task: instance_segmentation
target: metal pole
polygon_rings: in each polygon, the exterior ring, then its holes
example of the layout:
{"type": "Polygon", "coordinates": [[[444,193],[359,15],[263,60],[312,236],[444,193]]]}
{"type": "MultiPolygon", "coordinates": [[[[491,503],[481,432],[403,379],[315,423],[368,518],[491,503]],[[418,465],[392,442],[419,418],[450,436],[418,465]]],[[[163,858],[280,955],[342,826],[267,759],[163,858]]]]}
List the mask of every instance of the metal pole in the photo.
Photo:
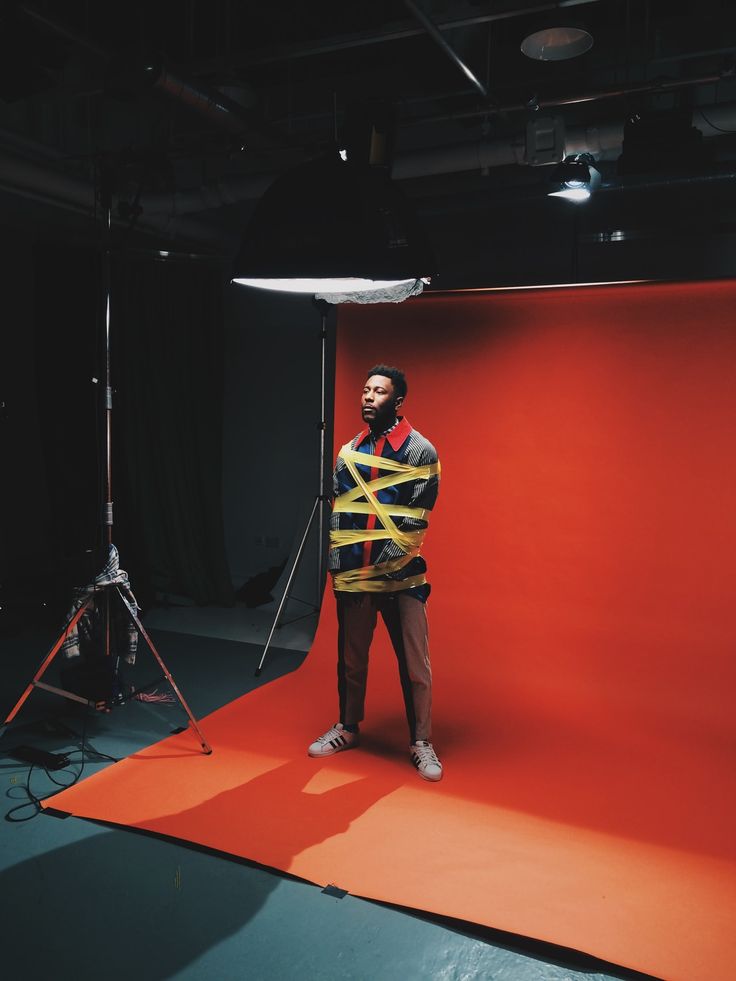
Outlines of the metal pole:
{"type": "Polygon", "coordinates": [[[405,5],[414,16],[422,25],[429,35],[446,54],[484,98],[488,97],[487,89],[449,44],[433,21],[411,0],[404,0],[405,5]]]}
{"type": "MultiPolygon", "coordinates": [[[[76,625],[90,604],[92,597],[88,597],[80,606],[66,624],[40,665],[32,679],[0,727],[0,735],[13,720],[35,687],[38,687],[41,678],[61,647],[69,633],[76,625]]],[[[66,697],[73,697],[67,692],[61,692],[66,697]]]]}
{"type": "Polygon", "coordinates": [[[255,672],[256,677],[260,675],[262,670],[265,659],[267,653],[280,618],[282,610],[288,598],[289,590],[300,560],[315,514],[317,508],[322,506],[321,498],[318,495],[315,500],[304,532],[289,576],[283,593],[265,646],[258,666],[255,672]]]}
{"type": "MultiPolygon", "coordinates": [[[[112,403],[110,306],[111,284],[111,255],[110,251],[112,216],[112,176],[107,165],[103,164],[101,168],[101,203],[104,210],[105,232],[105,240],[102,258],[102,269],[104,289],[104,346],[105,368],[104,376],[105,424],[105,457],[104,461],[105,481],[105,497],[102,518],[108,560],[112,543],[113,515],[112,488],[112,403]]],[[[111,657],[111,625],[112,613],[109,590],[105,590],[103,615],[104,619],[104,657],[111,657]]]]}
{"type": "Polygon", "coordinates": [[[324,543],[324,506],[327,496],[325,492],[325,457],[326,419],[326,349],[327,327],[327,312],[326,304],[321,309],[321,395],[320,432],[319,485],[319,499],[320,503],[319,514],[318,569],[316,602],[319,607],[323,585],[324,559],[323,553],[324,543]]]}
{"type": "Polygon", "coordinates": [[[188,717],[189,721],[197,736],[204,753],[209,756],[213,750],[204,737],[192,712],[154,644],[140,620],[118,586],[115,586],[116,592],[136,627],[154,656],[169,683],[173,689],[180,703],[188,717]]]}
{"type": "Polygon", "coordinates": [[[106,541],[109,547],[112,543],[113,513],[112,488],[112,409],[110,303],[111,285],[111,262],[110,243],[112,216],[112,189],[110,176],[103,167],[102,184],[103,205],[105,209],[105,220],[106,240],[103,255],[103,274],[105,297],[104,331],[105,335],[105,388],[104,392],[106,425],[105,430],[105,500],[103,512],[103,521],[106,531],[106,541]]]}

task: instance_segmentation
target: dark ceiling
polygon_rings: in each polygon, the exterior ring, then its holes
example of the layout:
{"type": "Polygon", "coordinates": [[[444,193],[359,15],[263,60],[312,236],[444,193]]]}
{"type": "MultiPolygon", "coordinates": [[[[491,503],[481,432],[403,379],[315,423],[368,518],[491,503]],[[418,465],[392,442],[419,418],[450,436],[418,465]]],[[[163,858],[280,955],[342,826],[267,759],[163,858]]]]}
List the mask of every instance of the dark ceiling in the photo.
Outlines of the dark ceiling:
{"type": "Polygon", "coordinates": [[[116,221],[207,251],[231,253],[243,223],[273,176],[330,146],[338,138],[346,107],[357,100],[386,99],[397,108],[395,175],[439,234],[472,222],[479,212],[516,206],[537,221],[545,202],[546,162],[587,148],[598,160],[610,201],[620,189],[661,188],[731,188],[736,167],[736,4],[728,0],[566,0],[558,3],[511,0],[320,2],[237,3],[232,0],[152,0],[148,3],[37,2],[2,5],[0,79],[0,185],[7,216],[52,204],[59,213],[91,216],[102,165],[116,173],[116,221]],[[520,52],[521,39],[538,28],[553,25],[583,25],[594,37],[593,47],[581,57],[559,62],[532,61],[520,52]],[[626,168],[620,164],[625,122],[635,116],[658,124],[648,128],[649,149],[626,168]],[[703,151],[690,156],[677,144],[695,126],[703,151]],[[426,19],[437,28],[445,47],[432,35],[426,19]],[[464,64],[477,78],[475,85],[461,69],[464,64]]]}

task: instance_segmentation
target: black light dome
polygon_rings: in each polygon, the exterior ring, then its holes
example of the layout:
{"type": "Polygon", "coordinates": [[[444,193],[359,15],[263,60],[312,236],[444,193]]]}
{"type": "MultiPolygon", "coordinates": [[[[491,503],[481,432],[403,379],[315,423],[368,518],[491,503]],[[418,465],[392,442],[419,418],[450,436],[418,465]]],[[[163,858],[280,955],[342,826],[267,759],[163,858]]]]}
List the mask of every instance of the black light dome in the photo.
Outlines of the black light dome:
{"type": "Polygon", "coordinates": [[[278,177],[258,204],[247,229],[233,268],[233,281],[256,285],[252,280],[361,280],[389,282],[416,280],[432,276],[435,270],[434,254],[417,221],[410,203],[382,169],[346,163],[335,150],[278,177]]]}

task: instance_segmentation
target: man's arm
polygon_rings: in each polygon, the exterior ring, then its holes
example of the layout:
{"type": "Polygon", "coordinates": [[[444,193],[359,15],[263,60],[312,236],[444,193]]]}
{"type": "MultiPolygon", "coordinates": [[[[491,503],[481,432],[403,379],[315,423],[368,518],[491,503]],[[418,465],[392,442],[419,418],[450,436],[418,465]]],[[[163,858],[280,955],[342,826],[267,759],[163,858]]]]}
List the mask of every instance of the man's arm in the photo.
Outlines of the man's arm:
{"type": "MultiPolygon", "coordinates": [[[[436,502],[439,491],[439,473],[426,479],[418,479],[409,485],[411,490],[409,499],[406,503],[409,507],[432,510],[436,502]]],[[[437,452],[433,445],[424,439],[423,444],[414,459],[408,460],[414,466],[428,466],[438,462],[437,452]]],[[[406,517],[396,520],[397,527],[401,530],[413,530],[419,528],[426,527],[427,522],[419,519],[406,517]]]]}

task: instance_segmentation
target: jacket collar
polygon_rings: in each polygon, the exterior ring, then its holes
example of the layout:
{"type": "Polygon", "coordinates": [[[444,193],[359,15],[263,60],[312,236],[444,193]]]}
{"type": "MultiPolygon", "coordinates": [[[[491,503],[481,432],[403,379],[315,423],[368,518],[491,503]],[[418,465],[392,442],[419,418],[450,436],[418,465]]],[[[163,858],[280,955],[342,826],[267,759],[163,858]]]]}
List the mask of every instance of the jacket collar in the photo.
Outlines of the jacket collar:
{"type": "MultiPolygon", "coordinates": [[[[412,431],[412,427],[405,417],[399,416],[398,424],[385,437],[394,451],[398,451],[409,435],[412,431]]],[[[355,444],[356,448],[362,444],[371,434],[370,428],[366,427],[359,433],[355,444]]]]}

